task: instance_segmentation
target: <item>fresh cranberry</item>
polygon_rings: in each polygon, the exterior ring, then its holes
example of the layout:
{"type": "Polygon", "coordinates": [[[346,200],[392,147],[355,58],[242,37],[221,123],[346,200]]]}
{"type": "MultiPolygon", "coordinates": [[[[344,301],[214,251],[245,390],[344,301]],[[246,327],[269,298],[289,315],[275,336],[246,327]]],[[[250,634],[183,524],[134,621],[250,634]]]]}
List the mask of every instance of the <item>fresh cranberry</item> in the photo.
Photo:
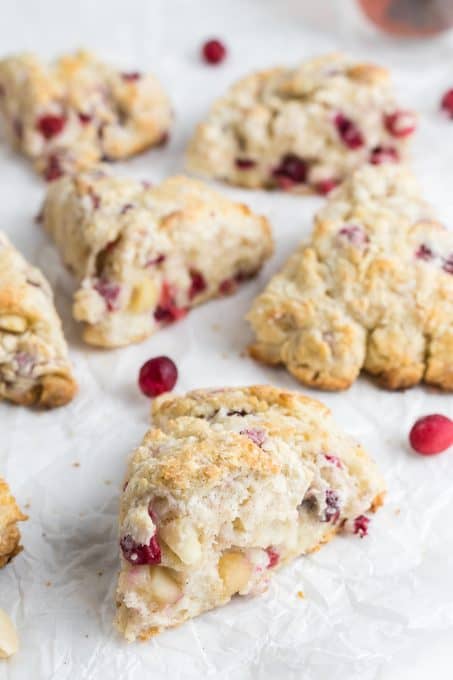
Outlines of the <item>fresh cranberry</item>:
{"type": "Polygon", "coordinates": [[[415,257],[418,259],[421,259],[425,261],[428,261],[432,259],[434,255],[433,256],[433,251],[425,244],[421,244],[418,248],[415,253],[415,257]]]}
{"type": "Polygon", "coordinates": [[[154,317],[156,321],[169,323],[183,318],[187,313],[187,309],[179,307],[176,305],[174,288],[168,282],[164,281],[162,287],[161,293],[158,305],[154,313],[154,317]]]}
{"type": "Polygon", "coordinates": [[[266,439],[266,435],[264,431],[260,429],[256,428],[249,428],[241,431],[240,430],[240,434],[246,436],[255,444],[260,447],[261,447],[266,439]]]}
{"type": "Polygon", "coordinates": [[[202,55],[206,63],[212,64],[216,64],[220,63],[225,59],[227,52],[226,48],[222,42],[216,39],[211,39],[203,44],[202,49],[202,55]]]}
{"type": "Polygon", "coordinates": [[[256,162],[254,160],[246,158],[236,158],[235,163],[236,167],[242,170],[252,169],[256,166],[256,162]]]}
{"type": "Polygon", "coordinates": [[[325,454],[324,456],[326,460],[334,465],[338,468],[341,469],[343,466],[341,461],[337,456],[328,454],[325,454]]]}
{"type": "Polygon", "coordinates": [[[290,153],[283,156],[280,163],[273,171],[273,176],[277,181],[282,189],[291,188],[292,184],[299,184],[305,181],[307,173],[307,166],[306,162],[296,155],[290,153]]]}
{"type": "Polygon", "coordinates": [[[329,522],[336,523],[340,515],[340,501],[337,492],[332,489],[327,489],[325,493],[325,500],[326,506],[324,516],[324,521],[329,522]]]}
{"type": "Polygon", "coordinates": [[[436,414],[421,417],[417,420],[411,429],[409,436],[409,440],[412,447],[415,451],[423,455],[433,455],[444,451],[450,447],[453,443],[453,421],[444,415],[436,414]]]}
{"type": "Polygon", "coordinates": [[[61,115],[56,115],[48,114],[40,117],[37,121],[37,128],[46,139],[50,139],[61,133],[66,124],[66,117],[61,115]]]}
{"type": "Polygon", "coordinates": [[[172,390],[177,380],[178,374],[177,367],[171,359],[165,356],[159,356],[145,362],[141,368],[139,374],[139,386],[144,395],[151,397],[156,397],[161,394],[172,390]]]}
{"type": "Polygon", "coordinates": [[[361,226],[350,224],[352,225],[346,225],[339,230],[339,235],[344,238],[350,243],[354,246],[359,247],[364,247],[369,241],[368,237],[361,226]]]}
{"type": "Polygon", "coordinates": [[[117,305],[117,301],[120,291],[120,287],[118,284],[101,279],[94,285],[94,289],[104,298],[108,311],[114,311],[118,308],[117,305]]]}
{"type": "Polygon", "coordinates": [[[120,539],[120,546],[125,559],[132,564],[137,565],[151,565],[160,564],[161,560],[161,550],[156,535],[151,538],[148,545],[137,543],[129,534],[120,539]]]}
{"type": "Polygon", "coordinates": [[[453,118],[453,89],[449,89],[444,95],[441,101],[441,109],[448,113],[451,118],[453,118]]]}
{"type": "Polygon", "coordinates": [[[48,159],[47,165],[44,171],[44,177],[46,181],[53,181],[59,178],[64,174],[60,162],[59,158],[55,155],[51,155],[48,159]]]}
{"type": "Polygon", "coordinates": [[[352,150],[362,147],[364,144],[364,139],[362,134],[354,122],[339,112],[335,117],[334,122],[340,137],[345,145],[352,150]]]}
{"type": "Polygon", "coordinates": [[[354,519],[353,533],[359,535],[361,539],[368,534],[368,528],[370,521],[370,519],[364,515],[360,515],[354,519]]]}
{"type": "Polygon", "coordinates": [[[81,112],[79,112],[78,115],[79,120],[82,125],[86,125],[90,123],[92,120],[92,116],[88,114],[81,112]]]}
{"type": "Polygon", "coordinates": [[[272,568],[277,565],[280,559],[280,555],[272,546],[268,546],[270,547],[266,548],[266,552],[269,558],[269,561],[267,567],[268,569],[272,568]]]}
{"type": "Polygon", "coordinates": [[[190,270],[191,284],[189,290],[189,299],[191,300],[206,290],[207,285],[204,277],[201,272],[194,269],[190,270]]]}
{"type": "Polygon", "coordinates": [[[453,274],[453,253],[444,259],[443,265],[442,267],[445,272],[449,274],[453,274]]]}
{"type": "Polygon", "coordinates": [[[388,132],[394,137],[401,138],[411,135],[416,130],[416,116],[410,111],[405,111],[401,110],[384,116],[384,124],[388,132]]]}
{"type": "Polygon", "coordinates": [[[141,78],[141,74],[138,72],[123,72],[122,74],[121,72],[121,77],[124,81],[129,82],[133,82],[138,80],[141,78]]]}
{"type": "Polygon", "coordinates": [[[219,286],[219,293],[223,295],[228,295],[232,294],[237,291],[238,286],[238,282],[233,278],[229,278],[222,281],[219,286]]]}
{"type": "Polygon", "coordinates": [[[325,179],[327,180],[322,180],[314,184],[316,192],[322,195],[326,195],[336,187],[339,185],[339,181],[335,179],[325,179]]]}
{"type": "Polygon", "coordinates": [[[379,165],[383,163],[390,162],[394,162],[394,163],[399,161],[399,155],[396,149],[392,147],[377,146],[371,150],[370,155],[369,162],[374,165],[379,165]]]}

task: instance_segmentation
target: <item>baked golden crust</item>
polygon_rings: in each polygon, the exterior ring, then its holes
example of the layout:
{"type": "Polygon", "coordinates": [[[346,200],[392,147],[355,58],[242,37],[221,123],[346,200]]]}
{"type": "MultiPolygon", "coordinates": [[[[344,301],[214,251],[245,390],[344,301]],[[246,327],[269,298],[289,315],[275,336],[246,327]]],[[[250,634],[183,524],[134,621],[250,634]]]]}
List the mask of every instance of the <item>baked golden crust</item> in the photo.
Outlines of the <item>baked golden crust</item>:
{"type": "Polygon", "coordinates": [[[50,186],[43,210],[43,223],[55,241],[65,262],[76,275],[80,283],[74,298],[73,315],[79,321],[84,322],[84,339],[88,343],[105,347],[122,346],[145,339],[161,326],[183,317],[190,308],[212,298],[232,293],[242,280],[254,276],[272,252],[273,246],[269,222],[263,217],[255,214],[245,205],[233,202],[201,183],[184,177],[172,177],[154,188],[134,180],[109,176],[101,168],[76,176],[63,178],[50,186]]]}
{"type": "Polygon", "coordinates": [[[33,55],[25,54],[9,57],[0,61],[0,109],[11,144],[33,160],[36,168],[47,180],[52,180],[64,173],[89,168],[104,158],[109,160],[127,158],[163,141],[168,133],[172,117],[169,99],[154,75],[135,72],[122,72],[102,62],[89,52],[82,50],[62,57],[52,64],[46,65],[33,55]]]}
{"type": "Polygon", "coordinates": [[[385,486],[376,467],[363,449],[336,426],[328,409],[321,403],[290,391],[261,385],[257,386],[193,391],[184,396],[162,395],[153,402],[153,426],[130,459],[120,507],[120,539],[122,563],[117,594],[118,606],[116,624],[128,640],[146,639],[165,628],[172,627],[202,612],[225,603],[235,594],[248,595],[263,592],[274,569],[301,555],[317,549],[340,529],[362,535],[366,533],[368,520],[362,514],[370,509],[375,510],[382,501],[385,486]]]}
{"type": "Polygon", "coordinates": [[[0,477],[0,568],[4,566],[16,555],[23,549],[20,543],[20,533],[17,526],[17,522],[28,519],[27,515],[23,514],[19,508],[14,498],[11,494],[8,486],[5,480],[0,477]]]}
{"type": "Polygon", "coordinates": [[[315,226],[310,242],[301,245],[254,303],[247,317],[257,337],[249,349],[253,357],[267,364],[283,364],[301,383],[327,390],[341,390],[349,387],[363,369],[387,389],[404,389],[423,381],[446,390],[453,390],[453,236],[431,217],[431,209],[420,197],[419,187],[408,170],[399,166],[383,165],[359,169],[336,191],[315,218],[315,226]]]}
{"type": "Polygon", "coordinates": [[[21,405],[51,408],[67,404],[78,390],[67,355],[67,349],[60,322],[53,303],[53,294],[47,281],[39,270],[29,265],[12,245],[4,234],[0,233],[0,397],[21,405]]]}
{"type": "Polygon", "coordinates": [[[225,95],[214,103],[206,119],[197,128],[188,148],[187,160],[189,169],[202,176],[214,177],[230,183],[251,188],[277,188],[298,193],[318,192],[324,194],[338,184],[355,169],[363,164],[404,160],[407,154],[408,139],[416,127],[415,115],[398,107],[393,93],[388,70],[372,64],[355,63],[342,54],[330,54],[307,61],[294,68],[274,68],[251,74],[234,84],[225,95]]]}

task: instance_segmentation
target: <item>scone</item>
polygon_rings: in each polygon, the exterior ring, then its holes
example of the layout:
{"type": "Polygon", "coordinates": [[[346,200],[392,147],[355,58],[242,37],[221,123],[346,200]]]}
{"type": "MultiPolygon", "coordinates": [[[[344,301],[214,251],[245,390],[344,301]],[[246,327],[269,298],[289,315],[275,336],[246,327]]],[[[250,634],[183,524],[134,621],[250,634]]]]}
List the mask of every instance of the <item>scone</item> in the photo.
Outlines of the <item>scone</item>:
{"type": "Polygon", "coordinates": [[[67,172],[90,167],[101,160],[123,159],[163,142],[168,134],[172,116],[169,99],[155,76],[136,72],[122,72],[104,63],[88,52],[80,51],[62,57],[52,64],[44,64],[33,54],[22,54],[0,60],[0,114],[4,121],[7,135],[12,145],[32,160],[37,170],[49,181],[67,172]]]}
{"type": "Polygon", "coordinates": [[[68,358],[66,344],[63,334],[60,320],[54,306],[53,295],[49,284],[40,271],[26,262],[22,256],[12,245],[4,234],[0,232],[0,397],[27,406],[35,405],[52,408],[66,404],[74,397],[77,387],[68,358]]]}
{"type": "Polygon", "coordinates": [[[234,203],[200,183],[183,177],[170,178],[155,188],[134,180],[117,178],[107,175],[99,169],[72,177],[65,177],[50,185],[42,213],[44,225],[55,241],[65,262],[74,272],[81,284],[75,295],[73,311],[75,319],[85,323],[84,339],[89,343],[106,347],[122,346],[145,339],[159,327],[183,317],[191,307],[216,296],[232,293],[240,281],[254,275],[272,252],[272,239],[268,220],[251,212],[245,205],[234,203]]]}
{"type": "Polygon", "coordinates": [[[408,137],[415,131],[416,121],[413,113],[399,108],[395,99],[388,72],[379,66],[353,62],[343,55],[333,54],[308,61],[295,68],[277,68],[251,74],[233,85],[224,97],[215,102],[206,120],[199,125],[189,146],[188,167],[196,173],[246,187],[280,188],[287,191],[327,193],[357,167],[364,164],[396,163],[406,158],[408,137]]]}
{"type": "Polygon", "coordinates": [[[363,537],[370,521],[363,513],[377,508],[383,501],[385,485],[374,463],[357,443],[339,429],[324,405],[299,394],[265,386],[193,391],[183,397],[161,396],[153,404],[154,425],[130,459],[121,501],[120,516],[121,571],[118,585],[116,626],[128,640],[143,639],[229,601],[235,595],[255,595],[265,590],[274,571],[297,556],[313,551],[332,538],[336,532],[346,529],[363,537]]]}
{"type": "Polygon", "coordinates": [[[0,477],[0,568],[4,566],[23,549],[20,543],[20,533],[16,523],[28,519],[27,515],[22,513],[10,491],[7,483],[0,477]]]}
{"type": "Polygon", "coordinates": [[[432,218],[432,210],[420,197],[420,187],[408,170],[400,166],[387,166],[361,168],[332,194],[327,203],[316,215],[314,230],[310,242],[302,244],[254,303],[248,315],[256,337],[250,349],[254,357],[268,364],[283,364],[301,383],[328,390],[348,388],[362,369],[375,376],[383,386],[390,389],[407,388],[422,381],[447,390],[453,390],[453,234],[432,218]]]}

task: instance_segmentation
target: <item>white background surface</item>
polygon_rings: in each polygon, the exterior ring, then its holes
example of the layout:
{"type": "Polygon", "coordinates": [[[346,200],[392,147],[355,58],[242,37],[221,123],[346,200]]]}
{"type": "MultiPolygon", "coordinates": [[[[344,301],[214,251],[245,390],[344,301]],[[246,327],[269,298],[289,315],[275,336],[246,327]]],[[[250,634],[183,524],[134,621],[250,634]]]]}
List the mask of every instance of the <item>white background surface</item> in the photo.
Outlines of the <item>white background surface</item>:
{"type": "MultiPolygon", "coordinates": [[[[390,487],[386,505],[373,519],[368,539],[339,538],[317,554],[297,561],[278,575],[267,594],[255,600],[238,602],[143,644],[126,645],[111,628],[117,565],[116,510],[126,456],[140,440],[147,426],[149,402],[136,389],[137,371],[145,359],[164,352],[176,360],[180,373],[177,391],[198,387],[266,382],[296,388],[295,382],[282,371],[266,369],[239,355],[250,337],[242,318],[254,296],[309,229],[313,213],[321,199],[224,189],[230,196],[244,200],[272,219],[278,251],[258,280],[245,285],[237,296],[198,308],[185,320],[140,345],[116,351],[97,351],[81,345],[80,331],[70,319],[71,279],[60,265],[53,246],[33,221],[45,187],[26,164],[1,144],[0,149],[0,225],[31,261],[41,266],[54,285],[81,391],[71,406],[49,413],[38,413],[0,403],[0,468],[23,506],[29,504],[30,521],[23,525],[24,552],[0,574],[0,605],[12,614],[22,640],[20,654],[0,666],[1,680],[194,679],[201,678],[339,680],[451,680],[453,673],[453,452],[429,459],[411,454],[406,443],[409,428],[418,415],[439,411],[453,416],[452,398],[422,387],[397,395],[380,390],[362,378],[346,394],[320,394],[346,429],[359,438],[378,460],[390,487]]],[[[1,3],[0,42],[2,54],[27,48],[49,57],[80,45],[92,48],[132,70],[150,68],[161,77],[174,101],[177,122],[168,148],[150,152],[117,170],[155,181],[182,170],[182,153],[194,124],[229,83],[252,68],[284,63],[340,48],[362,58],[373,59],[392,67],[400,101],[421,111],[421,125],[415,144],[414,163],[426,193],[447,225],[453,225],[453,125],[438,114],[438,100],[445,89],[453,86],[453,39],[399,44],[364,27],[348,0],[291,1],[73,0],[18,0],[1,3]],[[200,64],[198,47],[210,35],[221,35],[230,49],[230,59],[218,69],[200,64]]]]}

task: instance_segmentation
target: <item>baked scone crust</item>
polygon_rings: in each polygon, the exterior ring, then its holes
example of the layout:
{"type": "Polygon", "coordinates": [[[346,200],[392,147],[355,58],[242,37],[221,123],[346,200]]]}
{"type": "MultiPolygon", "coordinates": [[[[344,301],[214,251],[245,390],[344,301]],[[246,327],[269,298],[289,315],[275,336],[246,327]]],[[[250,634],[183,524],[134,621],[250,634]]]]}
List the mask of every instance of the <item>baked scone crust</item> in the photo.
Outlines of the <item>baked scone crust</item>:
{"type": "Polygon", "coordinates": [[[229,601],[234,594],[253,595],[265,590],[273,571],[298,556],[316,550],[341,530],[356,530],[356,519],[367,522],[362,513],[378,508],[384,498],[385,485],[375,465],[360,445],[340,430],[323,404],[296,393],[267,386],[198,390],[181,397],[164,395],[153,402],[153,427],[130,459],[120,506],[121,571],[118,584],[116,625],[128,640],[143,639],[229,601]]]}
{"type": "Polygon", "coordinates": [[[28,519],[27,515],[22,513],[10,491],[8,485],[4,479],[0,478],[0,568],[4,566],[23,549],[20,543],[20,533],[16,523],[28,519]]]}
{"type": "Polygon", "coordinates": [[[30,265],[12,245],[4,233],[0,233],[0,397],[22,405],[30,406],[34,405],[51,408],[66,404],[74,397],[77,387],[67,355],[67,347],[64,339],[60,320],[54,306],[52,290],[40,270],[30,265]]]}
{"type": "Polygon", "coordinates": [[[36,169],[49,181],[65,173],[87,168],[103,160],[123,159],[140,152],[151,146],[164,142],[169,130],[172,116],[169,99],[155,76],[136,72],[122,72],[106,64],[86,50],[60,57],[55,63],[45,64],[31,53],[8,57],[0,61],[0,114],[4,120],[6,132],[12,146],[33,160],[36,169]]]}
{"type": "Polygon", "coordinates": [[[233,85],[225,95],[214,103],[206,119],[197,128],[188,148],[187,163],[190,170],[205,177],[214,177],[236,185],[252,188],[278,188],[299,193],[314,192],[325,194],[361,165],[403,161],[407,156],[408,139],[416,127],[416,115],[397,106],[387,70],[374,64],[356,63],[342,54],[329,54],[305,62],[295,68],[275,68],[251,74],[233,85]]]}
{"type": "Polygon", "coordinates": [[[249,353],[266,364],[283,364],[301,383],[327,390],[340,390],[350,387],[362,369],[376,378],[387,389],[408,388],[422,381],[446,390],[453,390],[453,235],[434,219],[431,208],[420,198],[420,188],[408,169],[401,166],[385,166],[360,168],[329,197],[327,204],[316,214],[314,230],[309,242],[302,244],[254,302],[247,317],[256,336],[249,353]]]}
{"type": "Polygon", "coordinates": [[[155,187],[135,180],[113,177],[97,169],[83,174],[63,178],[50,185],[42,212],[44,227],[52,236],[66,265],[74,272],[80,283],[74,298],[73,314],[76,319],[85,323],[84,338],[86,342],[105,347],[116,347],[143,340],[164,324],[182,318],[191,307],[217,296],[232,293],[241,281],[256,274],[274,249],[269,223],[265,218],[255,214],[245,205],[233,202],[199,182],[183,177],[172,177],[155,187]]]}

